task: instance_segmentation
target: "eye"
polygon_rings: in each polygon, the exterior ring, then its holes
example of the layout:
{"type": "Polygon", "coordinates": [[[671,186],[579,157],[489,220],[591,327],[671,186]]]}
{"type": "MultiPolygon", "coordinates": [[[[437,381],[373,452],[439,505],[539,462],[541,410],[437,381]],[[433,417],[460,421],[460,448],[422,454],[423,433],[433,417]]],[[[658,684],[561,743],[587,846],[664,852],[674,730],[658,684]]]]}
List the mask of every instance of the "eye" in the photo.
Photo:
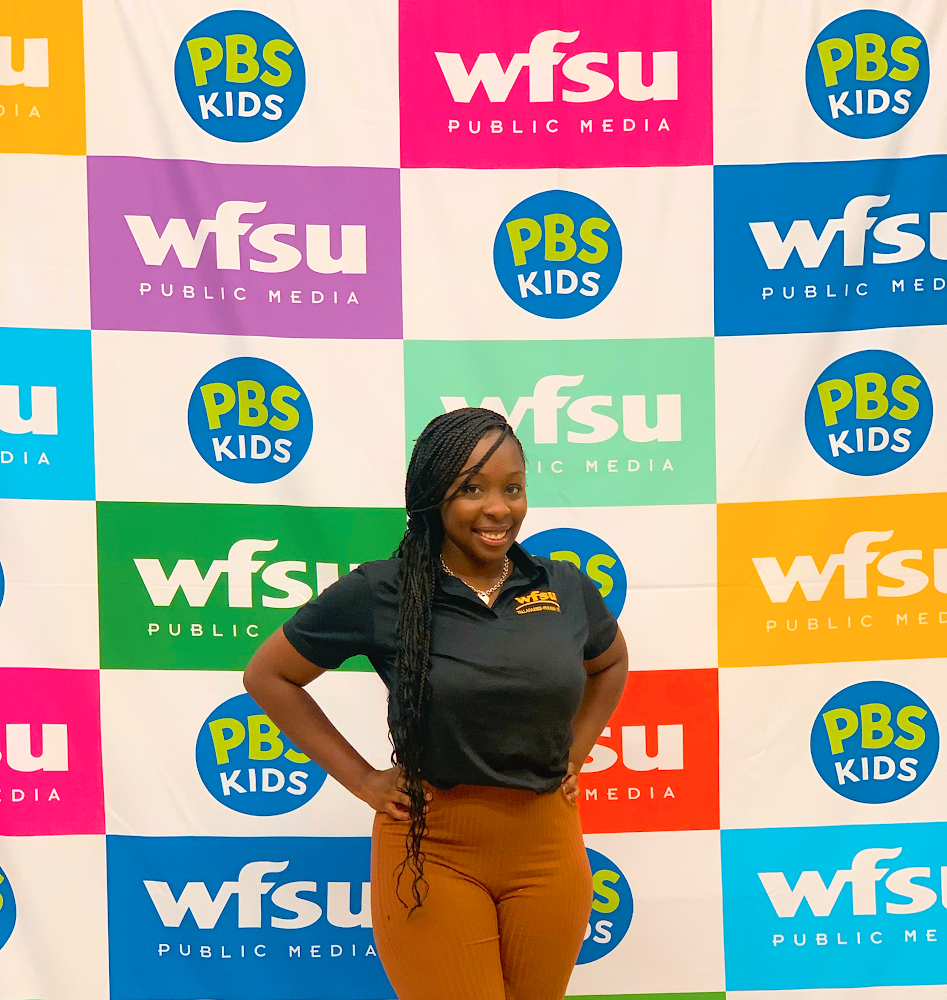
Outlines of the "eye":
{"type": "Polygon", "coordinates": [[[477,492],[481,489],[477,484],[470,483],[465,486],[464,491],[465,493],[472,494],[477,492]]]}
{"type": "Polygon", "coordinates": [[[519,484],[512,484],[507,487],[507,492],[514,494],[518,494],[522,492],[524,487],[519,484]]]}

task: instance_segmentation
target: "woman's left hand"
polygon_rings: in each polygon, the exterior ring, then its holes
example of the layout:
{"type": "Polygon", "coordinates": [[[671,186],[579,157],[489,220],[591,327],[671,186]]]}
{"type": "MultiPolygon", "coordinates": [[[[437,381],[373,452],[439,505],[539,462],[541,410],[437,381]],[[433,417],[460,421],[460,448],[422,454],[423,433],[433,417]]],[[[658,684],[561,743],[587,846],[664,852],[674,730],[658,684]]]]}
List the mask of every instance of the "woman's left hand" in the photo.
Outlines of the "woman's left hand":
{"type": "Polygon", "coordinates": [[[562,791],[568,801],[572,804],[576,804],[579,796],[579,789],[578,778],[575,765],[571,761],[568,765],[568,774],[563,778],[561,783],[562,791]]]}

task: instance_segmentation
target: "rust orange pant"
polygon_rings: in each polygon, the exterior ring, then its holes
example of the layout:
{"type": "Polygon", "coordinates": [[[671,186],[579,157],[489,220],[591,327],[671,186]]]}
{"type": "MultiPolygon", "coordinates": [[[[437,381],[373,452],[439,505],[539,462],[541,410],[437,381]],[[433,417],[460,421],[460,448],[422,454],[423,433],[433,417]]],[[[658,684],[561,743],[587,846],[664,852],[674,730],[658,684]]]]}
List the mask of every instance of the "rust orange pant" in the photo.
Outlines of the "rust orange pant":
{"type": "MultiPolygon", "coordinates": [[[[398,897],[396,871],[405,857],[406,824],[379,813],[373,829],[371,875],[372,919],[378,954],[400,1000],[562,1000],[586,930],[592,902],[591,873],[582,838],[577,806],[570,804],[559,789],[547,794],[462,784],[449,791],[433,789],[424,853],[424,874],[429,887],[423,905],[411,912],[398,897]]],[[[401,879],[401,899],[412,903],[410,869],[401,879]]]]}

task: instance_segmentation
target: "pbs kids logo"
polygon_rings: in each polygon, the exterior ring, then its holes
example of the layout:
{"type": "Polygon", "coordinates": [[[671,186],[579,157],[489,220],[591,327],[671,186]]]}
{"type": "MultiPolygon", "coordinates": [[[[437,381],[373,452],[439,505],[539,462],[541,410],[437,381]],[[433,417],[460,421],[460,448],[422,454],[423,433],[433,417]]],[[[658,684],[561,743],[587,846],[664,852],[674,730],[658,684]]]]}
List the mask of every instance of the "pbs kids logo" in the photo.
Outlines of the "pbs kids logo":
{"type": "Polygon", "coordinates": [[[527,198],[512,209],[501,223],[494,240],[494,264],[497,276],[506,294],[518,305],[535,315],[557,319],[574,317],[586,313],[605,299],[615,284],[621,267],[622,251],[620,238],[613,220],[597,203],[577,193],[561,190],[550,190],[527,198]]]}
{"type": "Polygon", "coordinates": [[[805,427],[812,447],[822,459],[835,468],[854,475],[871,476],[885,473],[901,467],[920,450],[930,431],[933,415],[931,392],[923,376],[910,362],[895,353],[879,350],[866,350],[842,357],[827,367],[818,378],[810,391],[805,408],[805,427]]]}
{"type": "Polygon", "coordinates": [[[293,811],[312,799],[326,781],[326,772],[299,751],[261,711],[249,694],[242,694],[225,701],[210,714],[201,727],[196,744],[196,761],[199,774],[205,786],[218,802],[240,813],[261,816],[272,816],[293,811]]]}
{"type": "Polygon", "coordinates": [[[12,933],[16,920],[16,904],[11,885],[4,872],[0,868],[0,950],[5,945],[12,933]]]}
{"type": "Polygon", "coordinates": [[[212,468],[231,479],[247,483],[265,483],[282,478],[295,468],[306,454],[312,440],[313,418],[307,397],[295,379],[281,367],[265,359],[242,357],[222,362],[208,371],[193,389],[188,408],[188,425],[193,444],[205,462],[212,468]]]}
{"type": "Polygon", "coordinates": [[[594,850],[587,848],[592,874],[593,898],[590,919],[577,962],[578,966],[595,961],[611,952],[624,938],[631,924],[634,908],[632,892],[624,875],[616,865],[604,855],[594,850]]]}
{"type": "Polygon", "coordinates": [[[813,109],[828,126],[850,137],[871,138],[888,135],[902,128],[914,115],[923,101],[928,88],[930,69],[927,44],[919,31],[897,15],[882,10],[859,10],[841,16],[824,28],[812,44],[806,66],[806,86],[813,109]]]}
{"type": "Polygon", "coordinates": [[[174,64],[175,82],[181,100],[190,117],[206,132],[217,138],[233,142],[253,142],[269,137],[284,128],[293,118],[301,105],[305,89],[305,70],[303,60],[295,41],[278,23],[259,13],[245,10],[232,10],[214,14],[202,20],[191,29],[180,44],[174,64]]]}
{"type": "Polygon", "coordinates": [[[862,803],[884,803],[901,799],[919,787],[931,773],[939,752],[939,731],[934,715],[923,700],[904,686],[884,681],[866,681],[847,687],[830,698],[815,718],[810,737],[810,749],[814,765],[825,783],[842,796],[862,803]]]}
{"type": "Polygon", "coordinates": [[[575,528],[557,528],[545,530],[531,536],[521,544],[527,551],[536,556],[572,562],[596,583],[607,606],[617,619],[625,603],[627,591],[627,579],[623,565],[616,552],[605,542],[594,534],[575,528]]]}

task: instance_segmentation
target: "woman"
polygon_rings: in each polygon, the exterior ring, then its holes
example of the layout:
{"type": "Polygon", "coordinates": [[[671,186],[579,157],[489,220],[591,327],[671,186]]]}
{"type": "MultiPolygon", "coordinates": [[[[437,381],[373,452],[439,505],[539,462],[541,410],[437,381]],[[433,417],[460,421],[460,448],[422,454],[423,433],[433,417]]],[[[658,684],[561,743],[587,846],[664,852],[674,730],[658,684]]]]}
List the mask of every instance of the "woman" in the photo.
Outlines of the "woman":
{"type": "Polygon", "coordinates": [[[514,542],[527,510],[524,451],[505,419],[493,411],[469,407],[434,418],[418,437],[406,478],[408,528],[395,557],[359,566],[303,608],[257,650],[244,675],[248,693],[301,750],[376,811],[372,848],[372,921],[379,955],[400,1000],[561,1000],[586,931],[592,895],[591,876],[578,818],[578,773],[620,699],[627,672],[627,652],[616,622],[592,582],[571,563],[534,558],[514,542]],[[389,723],[396,767],[373,769],[339,733],[302,687],[356,653],[365,653],[389,688],[389,723]]]}

